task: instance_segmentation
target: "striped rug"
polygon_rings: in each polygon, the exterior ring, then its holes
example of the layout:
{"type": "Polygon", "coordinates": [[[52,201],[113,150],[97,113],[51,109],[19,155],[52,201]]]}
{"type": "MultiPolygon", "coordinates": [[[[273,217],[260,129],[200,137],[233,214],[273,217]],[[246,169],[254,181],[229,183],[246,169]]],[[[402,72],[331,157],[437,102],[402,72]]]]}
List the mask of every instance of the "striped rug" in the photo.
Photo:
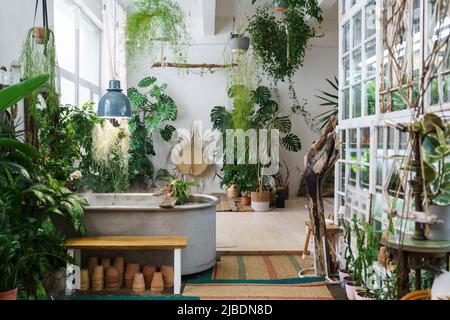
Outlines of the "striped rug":
{"type": "Polygon", "coordinates": [[[333,300],[333,297],[328,289],[323,277],[305,278],[298,278],[298,272],[302,269],[312,267],[312,259],[302,260],[300,255],[278,255],[276,256],[222,256],[221,261],[210,272],[203,274],[200,278],[187,280],[183,295],[198,297],[203,300],[333,300]]]}

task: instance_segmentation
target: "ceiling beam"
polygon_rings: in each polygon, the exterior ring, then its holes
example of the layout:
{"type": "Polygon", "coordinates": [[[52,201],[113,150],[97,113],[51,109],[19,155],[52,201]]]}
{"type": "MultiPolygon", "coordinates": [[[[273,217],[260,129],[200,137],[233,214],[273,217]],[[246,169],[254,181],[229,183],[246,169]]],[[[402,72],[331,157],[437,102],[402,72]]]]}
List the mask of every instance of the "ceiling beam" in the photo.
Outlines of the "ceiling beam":
{"type": "Polygon", "coordinates": [[[215,35],[216,33],[216,0],[201,0],[202,10],[203,30],[203,34],[206,35],[215,35]]]}

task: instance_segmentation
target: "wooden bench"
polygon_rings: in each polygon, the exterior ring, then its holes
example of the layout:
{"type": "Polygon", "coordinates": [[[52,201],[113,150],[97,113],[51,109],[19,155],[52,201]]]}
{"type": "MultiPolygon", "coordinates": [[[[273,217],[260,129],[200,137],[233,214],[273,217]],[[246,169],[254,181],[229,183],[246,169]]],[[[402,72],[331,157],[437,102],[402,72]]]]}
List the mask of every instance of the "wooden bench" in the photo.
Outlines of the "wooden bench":
{"type": "Polygon", "coordinates": [[[89,237],[68,239],[66,246],[68,251],[68,255],[75,259],[77,265],[67,264],[66,294],[71,295],[75,289],[80,289],[81,280],[80,278],[81,250],[174,250],[174,294],[180,295],[181,291],[181,250],[187,247],[187,238],[180,236],[172,237],[89,237]]]}

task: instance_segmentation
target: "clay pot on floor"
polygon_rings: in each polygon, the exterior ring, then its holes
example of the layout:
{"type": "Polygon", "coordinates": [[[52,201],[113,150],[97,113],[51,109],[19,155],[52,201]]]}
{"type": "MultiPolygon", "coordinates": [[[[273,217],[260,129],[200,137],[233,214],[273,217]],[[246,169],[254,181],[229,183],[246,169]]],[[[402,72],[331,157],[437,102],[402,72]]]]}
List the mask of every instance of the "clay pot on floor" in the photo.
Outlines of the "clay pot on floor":
{"type": "Polygon", "coordinates": [[[128,265],[127,263],[127,268],[125,274],[125,287],[129,289],[132,289],[133,282],[135,275],[135,274],[140,272],[140,265],[137,263],[129,263],[128,265]]]}
{"type": "Polygon", "coordinates": [[[81,272],[81,282],[80,287],[81,291],[88,291],[90,287],[90,283],[89,270],[87,269],[82,269],[81,272]]]}
{"type": "Polygon", "coordinates": [[[3,292],[0,292],[0,301],[13,301],[17,300],[17,294],[18,290],[17,288],[15,289],[3,292]]]}
{"type": "Polygon", "coordinates": [[[101,266],[96,266],[93,273],[91,286],[93,291],[102,291],[104,288],[104,268],[101,266]]]}
{"type": "Polygon", "coordinates": [[[164,284],[163,277],[161,272],[156,272],[153,277],[152,283],[151,286],[151,292],[158,293],[164,291],[164,284]]]}
{"type": "Polygon", "coordinates": [[[120,273],[117,267],[109,267],[106,272],[105,284],[106,290],[111,291],[116,291],[120,289],[120,273]]]}
{"type": "Polygon", "coordinates": [[[145,283],[146,289],[150,289],[153,278],[154,275],[156,271],[156,267],[154,266],[145,266],[143,270],[144,279],[145,283]]]}
{"type": "Polygon", "coordinates": [[[270,207],[271,193],[266,191],[258,191],[256,192],[252,192],[251,195],[251,203],[252,209],[256,212],[266,212],[270,211],[270,207]]]}
{"type": "Polygon", "coordinates": [[[241,204],[244,206],[250,206],[251,204],[251,197],[249,196],[243,196],[241,199],[241,204]]]}
{"type": "Polygon", "coordinates": [[[165,288],[173,288],[174,284],[174,270],[173,266],[169,265],[165,265],[161,267],[161,272],[163,277],[164,285],[165,288]]]}
{"type": "Polygon", "coordinates": [[[95,267],[99,264],[98,257],[89,257],[88,261],[87,268],[89,272],[89,276],[91,280],[92,278],[95,267]]]}
{"type": "Polygon", "coordinates": [[[121,288],[124,282],[125,263],[125,261],[123,257],[116,257],[114,261],[114,267],[115,267],[119,270],[120,276],[119,278],[120,282],[120,286],[121,288]]]}
{"type": "Polygon", "coordinates": [[[137,293],[141,293],[145,291],[145,286],[144,275],[141,273],[136,273],[133,282],[132,287],[132,291],[137,293]]]}

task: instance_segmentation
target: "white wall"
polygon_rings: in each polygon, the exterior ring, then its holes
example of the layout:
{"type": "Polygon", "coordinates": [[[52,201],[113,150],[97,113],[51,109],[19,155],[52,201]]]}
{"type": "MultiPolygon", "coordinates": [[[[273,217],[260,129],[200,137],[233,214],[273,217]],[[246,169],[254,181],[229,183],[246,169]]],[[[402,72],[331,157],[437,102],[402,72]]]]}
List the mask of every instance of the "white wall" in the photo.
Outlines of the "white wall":
{"type": "MultiPolygon", "coordinates": [[[[184,75],[173,69],[150,69],[152,62],[159,60],[159,53],[153,56],[147,54],[139,56],[128,67],[128,86],[135,86],[139,80],[148,75],[156,76],[160,83],[168,83],[168,95],[174,99],[179,108],[179,116],[174,125],[178,128],[190,129],[193,121],[203,121],[203,129],[211,129],[210,116],[211,108],[220,105],[230,106],[227,96],[227,80],[226,71],[220,69],[213,74],[206,74],[202,76],[194,74],[184,75]]],[[[327,35],[325,37],[312,41],[312,48],[305,60],[304,66],[294,77],[295,86],[300,99],[304,98],[308,100],[308,110],[314,115],[321,114],[325,110],[319,106],[320,102],[315,96],[319,89],[328,89],[325,79],[338,74],[338,27],[337,14],[332,14],[332,19],[324,21],[321,31],[327,35]]],[[[231,18],[222,17],[217,19],[217,36],[201,36],[200,21],[192,19],[192,14],[188,23],[193,31],[193,44],[188,53],[188,59],[190,63],[222,63],[227,39],[232,29],[231,18]]],[[[295,133],[299,135],[303,145],[302,151],[298,153],[283,152],[282,156],[288,163],[291,173],[290,187],[292,196],[297,193],[300,181],[300,176],[296,168],[303,170],[303,163],[304,155],[318,136],[311,131],[304,122],[302,116],[297,116],[293,122],[295,133]]],[[[167,144],[156,138],[156,148],[157,156],[154,160],[154,164],[158,167],[165,167],[168,150],[167,144]]],[[[280,84],[278,87],[281,94],[281,107],[287,115],[292,105],[288,95],[288,84],[280,84]]],[[[206,192],[220,191],[219,182],[215,181],[207,185],[206,192]]]]}

